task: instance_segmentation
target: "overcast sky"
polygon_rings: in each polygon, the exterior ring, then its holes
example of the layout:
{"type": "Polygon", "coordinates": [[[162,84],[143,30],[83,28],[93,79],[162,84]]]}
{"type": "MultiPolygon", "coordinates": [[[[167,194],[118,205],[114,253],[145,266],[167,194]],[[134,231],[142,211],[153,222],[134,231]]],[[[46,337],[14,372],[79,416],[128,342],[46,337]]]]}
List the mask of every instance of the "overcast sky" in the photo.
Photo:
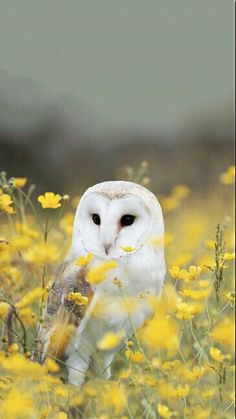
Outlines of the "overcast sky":
{"type": "Polygon", "coordinates": [[[120,123],[167,126],[182,118],[188,113],[231,101],[233,96],[233,62],[234,4],[232,0],[40,0],[0,0],[0,71],[15,77],[25,77],[40,83],[52,95],[72,94],[112,123],[120,123]]]}

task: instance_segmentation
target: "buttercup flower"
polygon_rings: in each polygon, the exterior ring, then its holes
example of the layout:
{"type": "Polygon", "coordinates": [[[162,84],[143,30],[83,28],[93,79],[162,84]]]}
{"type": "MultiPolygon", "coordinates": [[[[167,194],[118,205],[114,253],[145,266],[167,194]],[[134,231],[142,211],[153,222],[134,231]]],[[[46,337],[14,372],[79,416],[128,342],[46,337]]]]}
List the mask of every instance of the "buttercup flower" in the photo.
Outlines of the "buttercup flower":
{"type": "Polygon", "coordinates": [[[177,309],[176,313],[176,317],[183,320],[188,320],[192,319],[195,315],[202,311],[202,305],[192,304],[190,304],[180,301],[176,304],[177,309]]]}
{"type": "Polygon", "coordinates": [[[228,355],[224,355],[218,348],[212,347],[210,349],[210,354],[213,359],[218,362],[222,362],[227,359],[229,359],[229,356],[228,355]]]}
{"type": "Polygon", "coordinates": [[[225,260],[230,261],[235,259],[235,252],[231,253],[225,253],[222,258],[225,260]]]}
{"type": "Polygon", "coordinates": [[[6,316],[9,310],[10,306],[8,303],[4,302],[0,302],[0,318],[6,316]]]}
{"type": "Polygon", "coordinates": [[[79,292],[70,292],[66,297],[67,300],[75,302],[75,304],[76,304],[80,306],[84,306],[88,304],[88,298],[84,296],[79,292]]]}
{"type": "Polygon", "coordinates": [[[235,166],[231,166],[229,167],[228,167],[227,171],[222,173],[219,178],[220,182],[225,185],[230,185],[234,184],[235,180],[235,166]]]}
{"type": "Polygon", "coordinates": [[[234,341],[235,335],[234,322],[233,318],[226,317],[226,318],[221,321],[220,323],[215,326],[210,334],[214,341],[218,342],[223,345],[230,349],[232,348],[233,350],[234,346],[234,341]]]}
{"type": "Polygon", "coordinates": [[[0,210],[8,214],[12,214],[16,212],[15,211],[13,207],[11,206],[13,202],[10,195],[8,194],[2,193],[4,194],[0,194],[0,210]]]}
{"type": "Polygon", "coordinates": [[[63,199],[62,198],[59,194],[55,194],[52,192],[46,192],[45,195],[40,195],[37,199],[39,200],[37,201],[41,203],[42,208],[47,209],[45,208],[55,209],[61,207],[61,203],[59,202],[63,199]]]}
{"type": "Polygon", "coordinates": [[[105,280],[108,274],[109,270],[114,269],[118,266],[117,262],[115,261],[108,261],[104,262],[91,268],[88,273],[86,278],[89,283],[97,284],[105,280]]]}
{"type": "Polygon", "coordinates": [[[145,358],[144,359],[144,354],[142,352],[138,351],[133,351],[129,349],[125,351],[125,354],[128,359],[133,362],[138,364],[144,362],[145,358]]]}
{"type": "Polygon", "coordinates": [[[225,291],[227,292],[224,292],[223,296],[228,300],[233,303],[235,300],[235,293],[230,291],[225,291]]]}
{"type": "Polygon", "coordinates": [[[2,413],[5,413],[7,419],[16,418],[20,418],[25,417],[29,418],[30,416],[34,415],[35,409],[35,402],[32,396],[29,392],[24,391],[24,392],[16,387],[13,387],[7,394],[2,413]]]}
{"type": "Polygon", "coordinates": [[[170,274],[172,278],[177,279],[179,278],[180,268],[179,266],[174,266],[170,269],[169,270],[170,274]]]}
{"type": "Polygon", "coordinates": [[[102,338],[97,344],[98,349],[103,350],[110,350],[115,348],[119,344],[121,340],[124,335],[123,333],[116,333],[110,332],[106,334],[102,337],[102,338]]]}
{"type": "Polygon", "coordinates": [[[93,259],[93,255],[92,253],[88,253],[84,256],[81,256],[77,259],[76,264],[79,266],[84,266],[84,267],[89,265],[93,259]]]}
{"type": "Polygon", "coordinates": [[[185,289],[181,291],[180,290],[180,294],[184,296],[184,297],[188,297],[194,300],[202,300],[206,299],[210,295],[211,289],[209,288],[207,289],[193,290],[189,289],[185,289]]]}
{"type": "Polygon", "coordinates": [[[184,185],[176,185],[173,189],[172,187],[172,192],[175,197],[175,198],[180,199],[186,198],[190,193],[190,192],[189,188],[184,185]]]}
{"type": "Polygon", "coordinates": [[[174,415],[175,415],[175,413],[170,411],[168,407],[168,406],[158,403],[157,407],[157,411],[160,416],[164,418],[169,418],[174,415]]]}
{"type": "Polygon", "coordinates": [[[17,188],[23,188],[27,182],[27,178],[25,177],[17,177],[13,179],[13,186],[17,188]]]}
{"type": "Polygon", "coordinates": [[[54,262],[58,259],[59,255],[58,250],[55,245],[47,245],[47,244],[43,242],[35,245],[26,250],[23,255],[23,259],[27,262],[32,263],[38,265],[43,265],[48,264],[54,262]]]}

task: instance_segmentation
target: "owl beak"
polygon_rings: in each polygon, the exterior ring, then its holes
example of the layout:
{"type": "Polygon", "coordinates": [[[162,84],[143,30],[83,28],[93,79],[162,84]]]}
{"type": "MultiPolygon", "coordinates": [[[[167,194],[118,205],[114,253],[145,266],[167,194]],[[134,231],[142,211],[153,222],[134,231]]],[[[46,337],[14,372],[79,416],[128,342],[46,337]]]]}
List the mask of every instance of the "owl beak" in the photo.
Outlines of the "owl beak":
{"type": "Polygon", "coordinates": [[[111,244],[109,243],[105,243],[104,245],[104,249],[107,256],[111,247],[111,244]]]}
{"type": "Polygon", "coordinates": [[[111,225],[109,229],[108,230],[107,225],[101,225],[101,229],[100,231],[101,237],[100,235],[102,245],[106,256],[107,255],[108,255],[115,242],[117,234],[116,229],[111,225]]]}

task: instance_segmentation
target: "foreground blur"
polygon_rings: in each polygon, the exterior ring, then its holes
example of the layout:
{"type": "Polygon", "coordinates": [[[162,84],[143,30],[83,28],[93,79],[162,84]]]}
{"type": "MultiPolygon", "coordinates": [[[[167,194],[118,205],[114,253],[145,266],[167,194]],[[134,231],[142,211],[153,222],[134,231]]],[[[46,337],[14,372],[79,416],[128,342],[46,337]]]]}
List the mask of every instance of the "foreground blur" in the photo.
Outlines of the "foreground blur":
{"type": "MultiPolygon", "coordinates": [[[[36,344],[35,340],[37,323],[42,321],[42,312],[48,292],[52,284],[55,267],[63,258],[69,246],[74,213],[80,197],[55,193],[32,196],[33,191],[26,178],[7,179],[5,173],[1,174],[0,199],[1,228],[0,233],[0,309],[1,351],[0,404],[1,418],[77,418],[81,417],[105,419],[171,417],[190,418],[229,418],[233,416],[234,334],[233,313],[234,301],[233,278],[234,241],[233,236],[233,186],[236,168],[230,166],[217,176],[214,188],[203,198],[185,185],[173,185],[169,193],[158,197],[162,205],[166,227],[165,237],[157,237],[153,244],[157,246],[164,240],[166,248],[167,276],[161,301],[150,295],[140,295],[135,299],[127,298],[122,292],[122,277],[115,283],[120,289],[122,302],[120,309],[132,314],[137,310],[139,298],[146,298],[153,310],[153,315],[140,330],[135,331],[132,340],[124,343],[124,348],[118,355],[113,366],[113,379],[108,382],[90,372],[83,388],[79,389],[67,384],[62,357],[63,351],[74,331],[60,326],[56,332],[45,364],[31,363],[30,358],[36,344]]],[[[147,186],[150,182],[147,163],[143,162],[138,171],[128,167],[126,177],[147,186]]],[[[98,344],[99,351],[107,351],[119,345],[123,338],[122,330],[120,335],[109,333],[98,344]]],[[[71,300],[80,305],[88,303],[77,295],[70,295],[71,300]]],[[[102,317],[106,302],[104,306],[95,308],[94,315],[102,317]]],[[[89,263],[91,256],[86,259],[77,263],[89,263]]],[[[102,274],[106,275],[106,266],[102,274]]]]}

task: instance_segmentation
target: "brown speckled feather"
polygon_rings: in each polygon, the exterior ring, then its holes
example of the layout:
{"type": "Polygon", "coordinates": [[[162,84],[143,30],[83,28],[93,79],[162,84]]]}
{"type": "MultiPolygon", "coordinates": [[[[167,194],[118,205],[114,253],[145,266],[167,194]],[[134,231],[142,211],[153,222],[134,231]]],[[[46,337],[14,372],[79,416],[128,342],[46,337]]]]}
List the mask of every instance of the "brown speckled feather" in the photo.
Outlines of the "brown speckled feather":
{"type": "Polygon", "coordinates": [[[37,338],[37,348],[33,356],[34,359],[40,362],[43,361],[47,353],[54,357],[62,356],[66,348],[73,333],[80,323],[92,298],[93,294],[90,286],[86,281],[86,268],[77,266],[74,262],[63,262],[58,268],[55,274],[55,280],[48,296],[43,323],[39,327],[37,338]],[[88,305],[84,306],[80,306],[71,301],[66,298],[69,292],[79,292],[84,296],[88,298],[88,305]]]}

